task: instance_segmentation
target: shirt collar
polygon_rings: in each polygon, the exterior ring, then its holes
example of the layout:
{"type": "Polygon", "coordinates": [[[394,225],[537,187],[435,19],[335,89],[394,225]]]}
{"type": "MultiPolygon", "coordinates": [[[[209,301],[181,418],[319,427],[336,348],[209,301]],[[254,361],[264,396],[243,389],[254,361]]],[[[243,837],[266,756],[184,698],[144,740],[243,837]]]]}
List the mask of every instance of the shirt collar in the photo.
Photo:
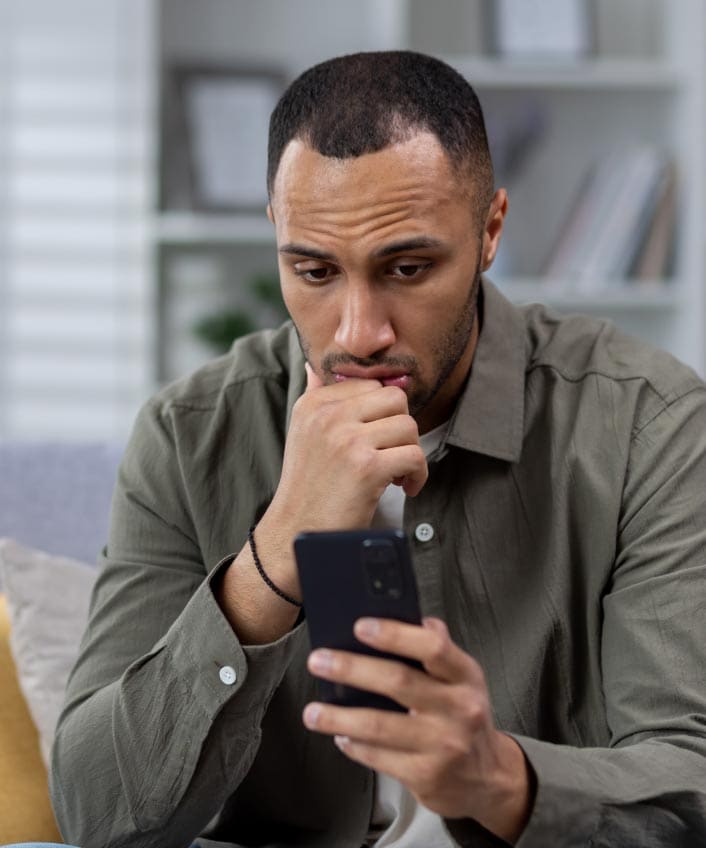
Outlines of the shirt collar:
{"type": "Polygon", "coordinates": [[[482,277],[479,297],[482,310],[482,327],[467,382],[453,414],[445,444],[481,453],[514,463],[520,459],[523,439],[526,354],[525,349],[525,324],[520,310],[506,299],[491,282],[482,277]]]}

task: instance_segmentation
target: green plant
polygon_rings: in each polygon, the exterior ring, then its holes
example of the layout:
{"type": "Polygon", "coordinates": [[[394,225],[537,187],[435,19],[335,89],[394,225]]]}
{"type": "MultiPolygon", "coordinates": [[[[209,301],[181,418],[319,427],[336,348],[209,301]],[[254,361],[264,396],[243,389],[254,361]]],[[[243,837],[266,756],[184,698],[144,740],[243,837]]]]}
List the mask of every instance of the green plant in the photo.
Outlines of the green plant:
{"type": "Polygon", "coordinates": [[[247,301],[246,305],[203,316],[197,320],[193,326],[194,335],[218,354],[227,352],[235,339],[261,328],[279,325],[288,316],[281,294],[278,275],[261,273],[254,276],[247,283],[245,291],[247,301]]]}

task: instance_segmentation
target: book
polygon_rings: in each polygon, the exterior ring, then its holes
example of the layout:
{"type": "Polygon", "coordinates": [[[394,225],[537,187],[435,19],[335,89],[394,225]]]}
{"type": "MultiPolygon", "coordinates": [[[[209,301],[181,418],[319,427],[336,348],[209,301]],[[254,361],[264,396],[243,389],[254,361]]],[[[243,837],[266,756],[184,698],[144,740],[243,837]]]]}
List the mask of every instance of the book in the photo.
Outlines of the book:
{"type": "MultiPolygon", "coordinates": [[[[640,146],[611,151],[590,167],[588,177],[582,185],[545,267],[545,275],[551,280],[561,279],[571,283],[577,290],[594,291],[617,279],[625,279],[635,267],[650,236],[658,207],[664,200],[673,166],[669,156],[655,146],[640,146]]],[[[659,232],[663,241],[661,251],[668,250],[670,234],[665,220],[659,232]]],[[[651,266],[661,257],[652,255],[650,259],[651,266]]],[[[654,246],[655,254],[660,244],[654,246]]]]}
{"type": "Polygon", "coordinates": [[[665,276],[669,273],[674,243],[674,231],[676,218],[678,189],[675,163],[670,163],[660,184],[655,212],[629,272],[629,276],[638,281],[653,281],[665,276]]]}
{"type": "Polygon", "coordinates": [[[564,280],[575,277],[589,253],[603,216],[607,213],[614,195],[617,191],[622,166],[618,153],[612,152],[605,158],[590,165],[581,181],[570,208],[544,268],[544,275],[551,280],[564,280]]]}

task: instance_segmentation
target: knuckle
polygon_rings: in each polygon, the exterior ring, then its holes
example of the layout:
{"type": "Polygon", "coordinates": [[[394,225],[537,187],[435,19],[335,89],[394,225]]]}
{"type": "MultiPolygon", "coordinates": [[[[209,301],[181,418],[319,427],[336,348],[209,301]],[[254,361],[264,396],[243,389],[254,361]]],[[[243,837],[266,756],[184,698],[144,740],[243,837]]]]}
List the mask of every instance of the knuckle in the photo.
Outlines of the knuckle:
{"type": "Polygon", "coordinates": [[[449,636],[435,631],[430,638],[429,659],[433,662],[437,662],[443,660],[446,656],[451,645],[449,636]]]}
{"type": "Polygon", "coordinates": [[[334,668],[337,675],[346,676],[350,675],[353,669],[354,657],[346,652],[341,652],[336,655],[334,668]]]}
{"type": "Polygon", "coordinates": [[[363,480],[368,480],[375,476],[379,462],[377,452],[365,444],[358,444],[352,449],[351,459],[358,473],[363,480]]]}
{"type": "Polygon", "coordinates": [[[407,691],[410,687],[411,683],[411,671],[409,667],[399,662],[390,673],[388,680],[390,685],[396,693],[407,691]]]}
{"type": "Polygon", "coordinates": [[[465,734],[457,731],[448,731],[438,736],[438,742],[439,748],[443,753],[446,760],[453,762],[464,758],[469,755],[471,748],[471,744],[465,734]]]}
{"type": "Polygon", "coordinates": [[[422,449],[416,444],[419,436],[419,430],[417,424],[411,416],[405,416],[402,426],[402,435],[406,442],[413,444],[419,448],[419,452],[424,456],[422,449]]]}
{"type": "Polygon", "coordinates": [[[476,695],[467,689],[461,705],[461,714],[465,726],[472,732],[476,732],[485,724],[486,718],[486,711],[485,704],[478,699],[476,695]]]}
{"type": "Polygon", "coordinates": [[[380,739],[385,738],[386,733],[385,722],[385,716],[379,714],[379,711],[371,711],[371,712],[367,720],[367,729],[370,736],[375,739],[380,739]]]}
{"type": "Polygon", "coordinates": [[[315,419],[319,426],[324,430],[329,430],[337,424],[338,418],[338,406],[334,403],[328,402],[326,403],[319,403],[312,411],[312,416],[315,412],[315,419]]]}

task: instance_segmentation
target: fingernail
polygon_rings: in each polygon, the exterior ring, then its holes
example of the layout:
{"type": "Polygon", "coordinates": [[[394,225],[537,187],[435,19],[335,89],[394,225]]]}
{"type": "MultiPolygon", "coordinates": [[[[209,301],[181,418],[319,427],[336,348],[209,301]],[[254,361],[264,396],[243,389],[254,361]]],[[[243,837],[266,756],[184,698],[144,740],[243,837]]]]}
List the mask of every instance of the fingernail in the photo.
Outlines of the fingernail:
{"type": "Polygon", "coordinates": [[[331,652],[325,649],[319,649],[311,653],[309,660],[309,666],[310,670],[323,673],[330,672],[333,667],[333,656],[331,652]]]}
{"type": "Polygon", "coordinates": [[[359,637],[368,638],[374,638],[378,636],[380,631],[380,624],[378,619],[372,618],[361,618],[356,621],[355,626],[355,632],[359,637]]]}
{"type": "Polygon", "coordinates": [[[307,727],[313,729],[316,727],[321,710],[320,704],[312,703],[306,706],[303,715],[304,722],[307,727]]]}
{"type": "Polygon", "coordinates": [[[334,742],[340,750],[345,751],[350,743],[350,738],[346,736],[336,735],[334,738],[334,742]]]}

